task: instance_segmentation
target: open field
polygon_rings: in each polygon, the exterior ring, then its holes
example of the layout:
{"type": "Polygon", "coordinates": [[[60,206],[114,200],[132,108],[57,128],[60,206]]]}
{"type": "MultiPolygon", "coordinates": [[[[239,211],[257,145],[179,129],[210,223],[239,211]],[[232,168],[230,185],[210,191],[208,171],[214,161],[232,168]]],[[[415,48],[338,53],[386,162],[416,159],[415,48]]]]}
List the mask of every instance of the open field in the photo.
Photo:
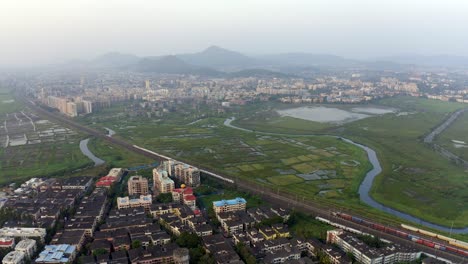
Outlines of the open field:
{"type": "Polygon", "coordinates": [[[333,191],[338,194],[334,198],[343,199],[354,196],[360,181],[369,167],[364,151],[334,138],[310,137],[289,138],[257,135],[250,133],[239,133],[223,126],[224,119],[210,118],[189,127],[162,125],[156,126],[142,125],[130,131],[122,129],[117,130],[117,136],[130,139],[138,145],[153,149],[179,159],[208,167],[215,171],[220,171],[235,177],[241,177],[263,185],[278,186],[279,188],[293,192],[303,189],[302,193],[309,197],[320,195],[326,198],[326,193],[333,191]],[[354,166],[344,165],[343,161],[351,159],[359,160],[360,165],[354,166]],[[345,186],[334,184],[338,178],[351,184],[345,186]],[[288,164],[282,161],[290,159],[299,161],[288,164]],[[288,178],[295,181],[285,181],[286,174],[288,178]],[[312,152],[314,157],[308,157],[312,152]]]}
{"type": "Polygon", "coordinates": [[[381,117],[364,119],[345,125],[342,129],[343,135],[373,148],[377,153],[384,172],[376,178],[370,194],[381,203],[424,219],[449,226],[466,226],[468,217],[468,173],[440,156],[422,143],[422,137],[441,122],[449,113],[466,106],[461,104],[407,97],[401,97],[382,100],[379,104],[400,108],[400,113],[392,115],[385,115],[381,117]]]}
{"type": "MultiPolygon", "coordinates": [[[[410,97],[398,97],[379,100],[375,105],[399,109],[396,113],[391,113],[376,117],[370,117],[342,125],[331,126],[325,128],[312,125],[317,122],[295,119],[295,122],[304,123],[303,130],[293,130],[289,134],[319,134],[323,133],[341,135],[369,146],[376,150],[384,172],[376,178],[371,194],[378,202],[430,221],[448,226],[466,226],[468,217],[468,199],[466,191],[468,187],[468,173],[441,157],[421,142],[422,137],[440,123],[450,113],[467,105],[410,97]]],[[[281,125],[277,126],[274,120],[283,119],[272,114],[272,119],[264,124],[252,128],[258,131],[285,133],[281,125]]],[[[450,139],[464,138],[463,129],[467,127],[466,120],[452,126],[457,130],[456,135],[449,135],[450,139]]],[[[260,121],[267,113],[260,112],[251,119],[253,124],[260,121]]],[[[307,169],[308,164],[297,163],[296,169],[307,169]]],[[[283,160],[288,164],[296,163],[294,159],[283,160]]],[[[352,106],[336,105],[340,109],[347,109],[352,106]]],[[[236,125],[248,124],[242,118],[236,125]]],[[[467,149],[459,148],[457,153],[461,153],[467,149]]],[[[332,191],[326,195],[335,196],[332,191]]],[[[446,137],[445,131],[442,136],[446,137]]]]}
{"type": "Polygon", "coordinates": [[[358,148],[332,137],[298,137],[257,135],[253,133],[235,131],[224,126],[223,122],[231,113],[218,117],[206,117],[195,123],[190,125],[199,116],[175,115],[162,120],[138,118],[129,118],[121,119],[118,110],[125,108],[121,106],[115,106],[114,110],[95,114],[80,120],[91,125],[101,119],[100,127],[109,127],[117,132],[116,137],[123,138],[143,147],[156,150],[178,159],[188,161],[194,164],[200,164],[213,170],[235,177],[239,177],[270,188],[300,194],[302,199],[311,199],[315,197],[343,202],[357,198],[356,191],[366,171],[370,168],[365,152],[358,148]],[[356,160],[356,163],[349,163],[350,160],[356,160]]]}
{"type": "Polygon", "coordinates": [[[12,95],[7,90],[0,90],[0,184],[12,182],[18,182],[32,177],[45,176],[61,176],[72,171],[92,165],[92,162],[80,152],[79,143],[83,136],[67,128],[43,119],[30,111],[14,100],[12,95]]]}
{"type": "Polygon", "coordinates": [[[266,112],[252,117],[245,117],[241,119],[237,119],[233,124],[248,129],[256,131],[265,131],[277,133],[298,134],[306,134],[312,131],[319,133],[325,131],[325,129],[332,127],[334,125],[310,121],[309,121],[291,117],[281,117],[275,113],[270,112],[266,112]]]}
{"type": "Polygon", "coordinates": [[[134,167],[142,165],[150,164],[155,161],[144,156],[136,154],[132,152],[128,152],[121,147],[113,145],[101,139],[92,138],[88,144],[90,151],[98,157],[106,161],[106,165],[109,167],[118,167],[123,168],[134,167]]]}
{"type": "Polygon", "coordinates": [[[18,111],[22,108],[20,104],[16,102],[11,94],[7,91],[0,88],[0,115],[13,112],[18,111]]]}
{"type": "MultiPolygon", "coordinates": [[[[297,124],[288,129],[276,121],[268,123],[264,131],[295,134],[299,136],[275,136],[244,132],[228,128],[222,125],[225,118],[235,116],[241,120],[250,116],[259,121],[258,115],[268,116],[268,111],[275,111],[270,104],[247,106],[242,109],[233,109],[228,113],[208,116],[205,109],[185,109],[178,113],[159,118],[128,117],[122,120],[124,104],[102,113],[97,113],[82,119],[81,122],[100,127],[109,127],[117,132],[116,136],[142,146],[194,164],[202,164],[214,171],[241,178],[271,189],[293,194],[302,199],[310,199],[353,209],[365,215],[366,210],[375,214],[379,210],[371,209],[360,202],[357,192],[360,183],[370,166],[364,151],[334,138],[326,137],[300,136],[304,134],[323,133],[342,135],[367,145],[376,150],[384,170],[376,180],[371,193],[375,199],[384,204],[433,222],[445,225],[464,226],[468,215],[466,195],[466,172],[440,157],[428,147],[421,143],[420,138],[434,127],[449,113],[465,105],[410,97],[401,97],[381,100],[376,105],[397,108],[398,112],[359,120],[345,125],[336,126],[290,118],[297,124]]],[[[357,106],[340,106],[344,109],[357,106]]]]}
{"type": "Polygon", "coordinates": [[[79,141],[84,137],[75,132],[47,120],[44,120],[34,114],[26,110],[19,112],[13,112],[5,114],[0,117],[0,140],[1,144],[0,153],[0,167],[2,171],[2,176],[0,179],[0,184],[26,179],[30,177],[56,175],[88,166],[92,164],[90,160],[82,154],[79,148],[79,141]]]}

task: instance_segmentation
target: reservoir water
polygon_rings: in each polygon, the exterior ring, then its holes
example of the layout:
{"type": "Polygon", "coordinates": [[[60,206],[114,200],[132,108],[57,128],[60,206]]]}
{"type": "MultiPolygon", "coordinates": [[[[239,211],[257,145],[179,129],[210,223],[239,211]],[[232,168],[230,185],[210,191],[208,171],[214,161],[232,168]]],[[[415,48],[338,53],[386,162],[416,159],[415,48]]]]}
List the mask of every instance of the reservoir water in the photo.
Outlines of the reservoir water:
{"type": "Polygon", "coordinates": [[[284,116],[296,118],[323,123],[329,123],[342,124],[373,116],[374,115],[380,115],[393,112],[396,110],[392,108],[362,107],[356,107],[349,110],[345,110],[333,107],[315,106],[311,107],[310,106],[306,107],[300,107],[281,110],[276,110],[280,116],[284,116]]]}

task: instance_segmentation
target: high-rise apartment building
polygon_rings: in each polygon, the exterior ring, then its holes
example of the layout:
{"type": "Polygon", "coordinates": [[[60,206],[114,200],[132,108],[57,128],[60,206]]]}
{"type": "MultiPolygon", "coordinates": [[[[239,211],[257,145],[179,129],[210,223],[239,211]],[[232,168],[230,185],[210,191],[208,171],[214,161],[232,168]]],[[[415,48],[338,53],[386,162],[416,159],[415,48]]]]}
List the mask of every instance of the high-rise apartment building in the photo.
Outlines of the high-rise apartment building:
{"type": "Polygon", "coordinates": [[[200,185],[200,170],[197,168],[184,163],[179,162],[172,160],[168,160],[163,162],[162,166],[161,166],[163,170],[167,171],[168,175],[175,178],[182,183],[188,186],[192,187],[196,187],[200,185]]]}
{"type": "Polygon", "coordinates": [[[135,195],[147,195],[149,191],[148,188],[148,179],[145,178],[141,176],[132,176],[128,181],[128,192],[130,196],[135,195]]]}
{"type": "Polygon", "coordinates": [[[200,185],[200,170],[187,164],[177,164],[175,167],[175,178],[182,182],[188,186],[192,187],[196,187],[200,185]]]}
{"type": "Polygon", "coordinates": [[[153,170],[153,174],[154,190],[160,193],[167,193],[171,192],[174,188],[174,182],[169,176],[166,170],[158,169],[160,168],[156,168],[154,169],[153,170]]]}

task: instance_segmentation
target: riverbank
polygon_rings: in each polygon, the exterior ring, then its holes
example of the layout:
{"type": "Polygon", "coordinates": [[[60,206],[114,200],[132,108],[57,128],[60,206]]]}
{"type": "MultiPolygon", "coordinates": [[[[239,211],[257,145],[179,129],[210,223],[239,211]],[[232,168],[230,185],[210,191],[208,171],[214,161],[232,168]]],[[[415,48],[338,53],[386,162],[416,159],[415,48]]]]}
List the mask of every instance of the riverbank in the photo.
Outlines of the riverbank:
{"type": "MultiPolygon", "coordinates": [[[[468,234],[468,227],[455,229],[439,225],[425,221],[424,220],[403,212],[401,212],[377,202],[371,197],[369,193],[375,178],[378,175],[382,172],[382,168],[375,151],[368,147],[348,139],[333,135],[315,135],[309,134],[300,136],[324,136],[340,138],[346,142],[361,148],[367,153],[369,160],[373,167],[366,175],[359,188],[359,196],[361,201],[374,208],[412,222],[445,232],[450,232],[460,234],[468,234]]],[[[229,118],[224,121],[225,126],[247,132],[270,135],[289,136],[299,136],[294,134],[275,133],[255,131],[235,126],[231,124],[235,119],[234,116],[233,118],[229,118]]]]}

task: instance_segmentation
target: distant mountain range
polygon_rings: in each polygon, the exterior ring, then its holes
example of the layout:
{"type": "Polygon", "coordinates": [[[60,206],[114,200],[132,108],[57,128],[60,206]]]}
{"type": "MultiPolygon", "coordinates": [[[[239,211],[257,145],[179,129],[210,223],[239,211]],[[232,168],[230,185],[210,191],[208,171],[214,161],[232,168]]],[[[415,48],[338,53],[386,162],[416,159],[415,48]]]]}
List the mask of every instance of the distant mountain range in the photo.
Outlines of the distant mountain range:
{"type": "Polygon", "coordinates": [[[256,59],[242,54],[238,52],[232,51],[215,46],[212,46],[202,51],[197,53],[176,55],[177,57],[190,64],[218,69],[233,70],[231,69],[249,68],[262,65],[262,62],[256,59]]]}
{"type": "Polygon", "coordinates": [[[277,77],[292,76],[308,69],[318,69],[322,68],[331,69],[356,68],[382,70],[399,70],[409,68],[413,65],[451,67],[468,67],[468,58],[453,56],[420,56],[416,55],[385,57],[367,61],[348,59],[338,56],[325,54],[293,53],[273,54],[257,56],[248,56],[238,52],[232,51],[216,46],[212,46],[202,51],[196,53],[149,57],[139,57],[135,55],[115,52],[105,54],[87,62],[79,62],[83,65],[93,68],[111,68],[150,73],[185,74],[202,75],[223,77],[244,76],[269,76],[277,77]]]}
{"type": "Polygon", "coordinates": [[[426,66],[439,67],[468,67],[468,57],[449,55],[423,56],[425,55],[401,55],[399,56],[395,56],[385,57],[381,59],[383,60],[390,61],[401,64],[406,64],[426,66]]]}

